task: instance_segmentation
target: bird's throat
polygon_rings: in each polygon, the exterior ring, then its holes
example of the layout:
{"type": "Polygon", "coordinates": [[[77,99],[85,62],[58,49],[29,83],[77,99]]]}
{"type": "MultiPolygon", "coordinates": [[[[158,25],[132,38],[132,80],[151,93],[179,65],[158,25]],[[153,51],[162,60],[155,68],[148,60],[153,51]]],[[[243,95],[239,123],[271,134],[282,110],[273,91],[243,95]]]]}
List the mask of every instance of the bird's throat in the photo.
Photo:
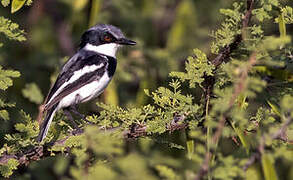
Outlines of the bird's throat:
{"type": "Polygon", "coordinates": [[[114,58],[116,57],[116,53],[119,46],[119,45],[115,43],[111,43],[99,45],[98,46],[87,43],[85,47],[82,49],[89,51],[93,51],[98,53],[101,54],[108,56],[114,57],[114,58]]]}

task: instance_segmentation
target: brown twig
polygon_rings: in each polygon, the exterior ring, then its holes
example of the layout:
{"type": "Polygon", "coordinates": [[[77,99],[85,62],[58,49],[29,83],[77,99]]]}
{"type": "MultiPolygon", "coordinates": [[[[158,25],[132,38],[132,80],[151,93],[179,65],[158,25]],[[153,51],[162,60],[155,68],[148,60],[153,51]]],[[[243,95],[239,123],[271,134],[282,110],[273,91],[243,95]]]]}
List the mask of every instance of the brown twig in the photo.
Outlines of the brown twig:
{"type": "Polygon", "coordinates": [[[285,133],[286,135],[286,130],[291,123],[292,123],[293,119],[290,117],[289,117],[277,132],[271,135],[272,139],[280,139],[286,141],[288,141],[288,137],[284,137],[285,133]]]}
{"type": "MultiPolygon", "coordinates": [[[[211,62],[216,68],[217,69],[223,62],[227,61],[233,51],[238,48],[239,44],[242,42],[244,33],[237,35],[232,43],[223,49],[211,62]]],[[[209,163],[212,156],[211,152],[207,152],[205,156],[205,160],[201,166],[199,171],[195,179],[196,180],[200,180],[208,171],[209,167],[209,163]]],[[[242,28],[244,32],[245,29],[248,25],[251,18],[253,6],[254,4],[254,0],[247,0],[247,10],[243,19],[242,24],[242,28]]],[[[213,143],[217,143],[221,135],[226,121],[224,116],[222,116],[221,119],[218,124],[217,130],[214,135],[212,139],[213,143]]],[[[212,92],[211,91],[213,88],[215,81],[214,77],[208,76],[209,77],[205,77],[205,83],[204,81],[205,87],[206,97],[210,97],[212,92]]],[[[240,81],[240,83],[236,84],[235,89],[235,91],[229,103],[229,109],[232,107],[236,99],[239,94],[244,88],[245,84],[243,84],[244,83],[240,81]]],[[[250,64],[244,72],[246,72],[247,73],[242,73],[240,79],[245,80],[247,76],[248,71],[255,62],[255,53],[250,59],[250,64]]]]}
{"type": "MultiPolygon", "coordinates": [[[[208,151],[205,156],[205,158],[199,170],[195,179],[195,180],[199,180],[203,178],[207,173],[209,169],[209,163],[211,159],[212,155],[213,154],[209,151],[208,151]]],[[[221,118],[218,124],[217,129],[217,130],[212,138],[212,143],[215,144],[217,143],[222,133],[223,127],[224,129],[225,122],[226,120],[224,116],[221,116],[221,118]]]]}
{"type": "MultiPolygon", "coordinates": [[[[217,129],[212,138],[212,143],[215,144],[218,142],[222,134],[223,129],[225,125],[226,119],[225,117],[227,113],[231,110],[237,98],[246,88],[246,83],[245,83],[248,76],[248,73],[256,62],[256,53],[253,53],[250,57],[248,63],[248,65],[241,70],[240,73],[238,82],[234,85],[234,90],[232,95],[229,101],[229,105],[226,111],[221,117],[219,123],[218,121],[217,129]]],[[[208,171],[209,167],[209,163],[212,156],[212,154],[210,151],[206,153],[205,158],[203,162],[195,179],[195,180],[199,180],[203,178],[204,176],[208,171]]]]}
{"type": "MultiPolygon", "coordinates": [[[[223,62],[227,61],[233,51],[236,50],[243,39],[245,29],[247,28],[251,18],[253,6],[255,1],[253,0],[247,0],[247,10],[243,18],[242,23],[242,34],[237,35],[232,43],[224,48],[222,50],[211,62],[216,68],[217,69],[223,62]]],[[[237,83],[235,87],[234,92],[229,102],[229,108],[227,109],[231,109],[237,97],[245,87],[244,81],[247,77],[247,73],[254,64],[256,60],[255,55],[254,53],[250,58],[249,62],[250,62],[246,70],[242,71],[245,73],[242,73],[240,79],[239,83],[237,83]]],[[[199,171],[195,179],[195,180],[199,180],[203,178],[203,177],[208,171],[209,167],[209,163],[212,156],[211,152],[207,152],[203,163],[201,166],[199,171]]],[[[213,143],[217,143],[222,133],[226,120],[225,121],[225,116],[222,116],[218,124],[217,130],[212,138],[213,143]]],[[[205,77],[205,81],[204,83],[205,87],[206,97],[210,97],[212,92],[211,91],[213,88],[215,82],[215,78],[211,76],[207,76],[209,77],[205,77]]]]}
{"type": "MultiPolygon", "coordinates": [[[[9,159],[14,159],[18,161],[20,166],[21,165],[28,165],[30,162],[39,160],[45,157],[50,157],[52,152],[49,150],[54,146],[63,146],[70,137],[77,136],[82,134],[85,132],[82,130],[75,130],[65,137],[65,138],[52,142],[46,144],[33,147],[22,153],[10,154],[5,154],[0,157],[0,165],[6,164],[7,163],[9,159]]],[[[123,137],[127,139],[130,138],[136,138],[147,135],[146,128],[147,130],[146,125],[141,125],[139,126],[138,125],[131,127],[130,130],[126,130],[122,132],[123,137]]],[[[184,121],[186,117],[185,115],[176,115],[173,120],[170,124],[166,126],[167,131],[172,132],[176,130],[184,129],[187,125],[184,121]]],[[[114,129],[107,129],[106,132],[109,132],[119,130],[116,128],[112,128],[114,129]]],[[[61,153],[67,153],[71,150],[69,149],[66,150],[61,153]]],[[[53,152],[57,154],[62,152],[53,152]]]]}
{"type": "Polygon", "coordinates": [[[212,61],[211,59],[212,64],[217,68],[226,60],[230,57],[231,53],[239,46],[240,42],[242,42],[242,37],[241,35],[237,35],[232,43],[224,48],[212,61]]]}
{"type": "Polygon", "coordinates": [[[249,159],[243,167],[243,170],[246,171],[251,165],[255,163],[255,160],[256,162],[259,158],[260,160],[260,154],[258,153],[254,153],[249,159]]]}
{"type": "MultiPolygon", "coordinates": [[[[213,59],[209,61],[215,66],[215,70],[216,69],[224,62],[228,61],[233,51],[237,49],[239,45],[242,41],[245,36],[245,29],[247,28],[251,18],[252,14],[253,7],[255,0],[247,0],[247,10],[242,20],[242,34],[239,34],[235,37],[233,42],[227,46],[222,49],[221,52],[213,59]]],[[[204,103],[207,103],[207,97],[211,97],[212,95],[212,90],[215,83],[215,77],[213,76],[205,76],[204,79],[205,79],[203,83],[204,88],[205,92],[206,102],[204,103]]]]}
{"type": "MultiPolygon", "coordinates": [[[[245,171],[252,165],[256,162],[256,160],[260,159],[262,152],[263,154],[264,148],[264,135],[261,140],[261,142],[257,149],[257,152],[252,155],[243,167],[244,172],[245,171]]],[[[293,118],[289,117],[288,117],[286,121],[283,124],[278,131],[270,135],[271,139],[273,140],[278,139],[286,141],[288,141],[288,138],[284,139],[283,135],[286,134],[286,131],[289,125],[293,122],[293,118]]]]}

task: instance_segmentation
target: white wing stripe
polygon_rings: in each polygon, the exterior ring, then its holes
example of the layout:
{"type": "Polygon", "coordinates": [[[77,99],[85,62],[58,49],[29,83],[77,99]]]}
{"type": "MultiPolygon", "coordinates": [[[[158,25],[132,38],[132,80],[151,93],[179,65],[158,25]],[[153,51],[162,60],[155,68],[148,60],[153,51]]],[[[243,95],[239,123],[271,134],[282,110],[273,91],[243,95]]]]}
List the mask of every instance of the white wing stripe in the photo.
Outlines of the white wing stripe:
{"type": "Polygon", "coordinates": [[[79,70],[74,72],[71,78],[59,87],[57,91],[51,96],[50,100],[48,100],[47,104],[48,104],[63,90],[67,85],[72,83],[73,82],[77,80],[82,76],[87,73],[93,72],[94,71],[104,66],[104,63],[102,63],[98,65],[94,65],[86,66],[79,70]]]}
{"type": "Polygon", "coordinates": [[[96,97],[102,93],[109,83],[111,79],[112,78],[108,76],[107,72],[105,72],[102,77],[98,80],[92,82],[76,90],[70,94],[66,96],[62,99],[58,105],[57,109],[61,109],[62,108],[67,107],[75,103],[82,103],[87,101],[95,97],[96,97]],[[77,100],[77,96],[78,94],[78,98],[77,100]]]}

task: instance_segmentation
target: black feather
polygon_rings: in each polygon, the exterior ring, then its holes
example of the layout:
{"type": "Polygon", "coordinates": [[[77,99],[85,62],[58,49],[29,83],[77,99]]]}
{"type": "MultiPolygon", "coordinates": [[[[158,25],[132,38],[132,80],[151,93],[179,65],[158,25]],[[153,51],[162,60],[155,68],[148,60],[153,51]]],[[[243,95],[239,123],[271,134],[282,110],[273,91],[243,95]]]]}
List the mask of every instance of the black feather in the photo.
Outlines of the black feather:
{"type": "MultiPolygon", "coordinates": [[[[86,66],[95,65],[99,65],[102,63],[106,64],[108,59],[101,55],[91,51],[86,51],[80,50],[78,54],[77,55],[72,57],[63,67],[56,81],[47,96],[45,104],[49,102],[54,93],[66,82],[73,76],[74,72],[79,70],[85,67],[86,66]]],[[[115,67],[116,69],[116,64],[115,67]]]]}
{"type": "Polygon", "coordinates": [[[59,104],[55,104],[52,108],[47,111],[45,118],[43,121],[41,127],[40,125],[40,129],[39,134],[37,138],[37,142],[40,142],[45,138],[48,131],[49,127],[51,123],[50,119],[52,118],[50,117],[54,118],[51,116],[54,116],[54,112],[56,108],[58,105],[59,104]]]}
{"type": "Polygon", "coordinates": [[[111,77],[113,76],[116,70],[117,62],[117,61],[114,57],[108,56],[107,55],[108,61],[108,66],[107,70],[108,72],[108,76],[111,77]]]}

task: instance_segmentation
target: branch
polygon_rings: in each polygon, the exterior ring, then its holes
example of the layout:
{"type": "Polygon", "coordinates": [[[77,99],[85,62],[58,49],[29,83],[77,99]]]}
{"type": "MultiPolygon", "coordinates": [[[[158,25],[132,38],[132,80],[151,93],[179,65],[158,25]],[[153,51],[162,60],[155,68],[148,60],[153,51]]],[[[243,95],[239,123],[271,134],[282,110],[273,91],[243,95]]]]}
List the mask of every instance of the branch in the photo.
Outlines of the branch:
{"type": "MultiPolygon", "coordinates": [[[[209,61],[215,66],[215,70],[216,69],[224,62],[227,62],[232,52],[237,49],[239,45],[242,41],[245,36],[245,29],[247,28],[251,18],[252,14],[253,7],[255,0],[247,0],[247,10],[242,20],[242,34],[237,35],[232,43],[222,49],[221,52],[213,59],[209,61]]],[[[212,95],[212,90],[215,83],[215,77],[213,76],[205,76],[204,79],[205,79],[203,83],[204,88],[205,92],[206,101],[207,101],[208,97],[211,97],[212,95]]],[[[207,103],[207,102],[204,103],[208,104],[207,103]]]]}
{"type": "MultiPolygon", "coordinates": [[[[232,43],[224,48],[222,50],[217,56],[217,57],[210,61],[212,62],[212,63],[216,68],[223,63],[226,59],[230,57],[231,53],[236,49],[237,49],[240,43],[242,42],[243,38],[243,34],[238,34],[240,35],[237,35],[232,43]]],[[[247,0],[247,10],[243,18],[242,23],[242,33],[247,28],[251,18],[252,14],[253,7],[254,3],[254,0],[247,0]]]]}
{"type": "MultiPolygon", "coordinates": [[[[218,121],[217,129],[212,138],[212,143],[215,144],[217,143],[220,138],[222,134],[223,129],[225,125],[226,119],[225,117],[227,113],[231,110],[238,96],[246,89],[246,85],[245,83],[248,76],[248,73],[256,62],[256,53],[254,53],[250,56],[249,61],[249,63],[245,68],[241,70],[241,73],[239,77],[238,83],[235,84],[233,93],[229,101],[229,105],[227,109],[223,114],[221,117],[219,123],[218,121]]],[[[209,151],[208,151],[205,156],[204,162],[203,162],[195,179],[195,180],[199,180],[203,178],[207,173],[209,168],[209,163],[211,159],[212,155],[213,154],[209,151]]]]}
{"type": "Polygon", "coordinates": [[[242,169],[245,171],[253,164],[254,164],[254,162],[259,159],[260,159],[260,154],[258,153],[254,153],[249,159],[243,167],[242,169]]]}
{"type": "MultiPolygon", "coordinates": [[[[140,125],[134,124],[129,130],[125,130],[123,133],[124,138],[137,138],[142,136],[146,136],[147,134],[146,130],[147,128],[145,124],[144,125],[140,125]]],[[[180,115],[182,116],[176,115],[175,115],[172,122],[168,125],[166,127],[167,131],[171,133],[172,132],[177,130],[184,129],[188,126],[187,125],[184,121],[186,117],[185,115],[180,115]]]]}
{"type": "Polygon", "coordinates": [[[271,138],[274,139],[280,139],[286,141],[289,139],[286,137],[284,137],[284,134],[286,134],[286,131],[289,125],[292,123],[293,119],[290,117],[289,117],[277,132],[271,135],[271,138]]]}
{"type": "MultiPolygon", "coordinates": [[[[286,131],[289,125],[293,122],[293,118],[292,117],[288,117],[286,121],[283,124],[278,131],[270,135],[271,139],[274,140],[278,139],[282,140],[287,141],[287,138],[284,138],[283,135],[286,134],[286,131]]],[[[262,152],[264,148],[264,142],[262,141],[258,147],[258,151],[249,158],[249,159],[243,167],[243,170],[246,171],[250,166],[256,162],[256,160],[260,159],[262,152]]],[[[263,136],[262,139],[264,139],[263,136]]]]}
{"type": "MultiPolygon", "coordinates": [[[[224,62],[228,59],[233,51],[237,49],[239,45],[242,41],[244,36],[244,33],[237,35],[232,43],[224,48],[222,50],[211,62],[216,68],[216,69],[224,62]]],[[[229,107],[227,112],[231,109],[235,101],[238,96],[245,88],[244,80],[247,78],[247,73],[256,62],[256,61],[255,53],[251,55],[249,62],[250,62],[247,68],[243,72],[241,75],[239,83],[235,85],[234,90],[234,92],[229,102],[229,107]]],[[[211,152],[209,151],[205,154],[205,158],[195,179],[195,180],[199,180],[203,178],[207,173],[209,168],[209,163],[212,156],[211,152]]],[[[247,0],[247,10],[242,21],[242,33],[246,29],[250,21],[252,15],[252,11],[254,3],[254,0],[247,0]]],[[[212,76],[206,76],[205,79],[204,83],[206,96],[206,99],[211,96],[213,87],[215,82],[215,78],[212,76]]],[[[223,115],[220,120],[218,124],[217,129],[213,137],[212,138],[212,143],[217,143],[222,133],[226,120],[224,115],[223,115]]]]}
{"type": "MultiPolygon", "coordinates": [[[[18,161],[20,166],[21,165],[28,165],[30,162],[39,160],[43,158],[51,156],[52,152],[53,151],[49,150],[54,146],[58,145],[59,146],[65,145],[66,141],[71,137],[73,136],[77,136],[82,134],[85,132],[82,130],[73,130],[69,135],[62,139],[42,145],[37,146],[33,147],[26,151],[22,153],[10,154],[5,154],[0,157],[0,165],[3,165],[7,163],[9,159],[14,159],[18,161]]],[[[125,139],[134,138],[136,138],[147,135],[146,131],[147,127],[146,125],[134,125],[128,130],[124,130],[122,134],[125,139]]],[[[185,115],[175,115],[173,120],[170,124],[166,126],[166,130],[171,133],[172,132],[177,130],[184,129],[188,126],[187,125],[184,121],[186,117],[185,115]]],[[[69,153],[71,149],[68,149],[62,152],[53,152],[53,153],[57,154],[64,153],[69,153]]],[[[111,129],[106,129],[106,133],[107,132],[115,131],[119,129],[120,128],[113,128],[111,129]]],[[[105,130],[105,129],[100,128],[102,129],[100,130],[105,130]]]]}
{"type": "Polygon", "coordinates": [[[238,48],[239,45],[242,41],[242,35],[237,35],[234,40],[231,44],[223,48],[223,50],[212,60],[211,61],[213,65],[217,68],[226,60],[230,57],[231,53],[238,48]]]}

